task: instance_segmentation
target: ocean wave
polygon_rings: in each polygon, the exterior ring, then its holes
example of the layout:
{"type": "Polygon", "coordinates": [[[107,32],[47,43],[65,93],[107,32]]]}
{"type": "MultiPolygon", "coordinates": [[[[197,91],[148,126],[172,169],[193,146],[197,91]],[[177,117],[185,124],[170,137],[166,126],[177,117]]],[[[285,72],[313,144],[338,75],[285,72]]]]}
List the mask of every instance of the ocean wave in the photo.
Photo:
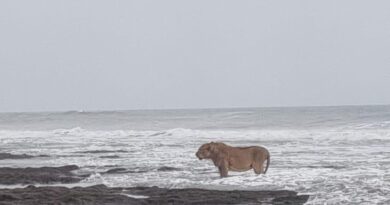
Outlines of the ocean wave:
{"type": "Polygon", "coordinates": [[[242,131],[222,130],[202,130],[178,128],[155,131],[131,130],[90,130],[79,127],[69,129],[58,129],[42,131],[10,130],[0,130],[0,143],[2,151],[13,154],[50,155],[46,158],[41,158],[10,160],[2,160],[2,166],[24,167],[29,166],[58,166],[75,164],[82,168],[80,172],[93,174],[83,183],[103,183],[110,186],[154,186],[184,188],[194,187],[199,188],[224,189],[289,189],[312,195],[308,204],[368,203],[374,201],[382,204],[387,200],[390,188],[390,176],[387,172],[390,168],[390,153],[388,149],[390,145],[390,129],[339,129],[291,130],[287,129],[275,130],[246,130],[242,131]],[[236,146],[262,145],[268,148],[271,154],[271,165],[267,175],[256,176],[253,172],[233,173],[227,179],[220,179],[215,167],[210,161],[198,161],[194,154],[200,145],[211,141],[221,141],[236,146]],[[149,170],[146,172],[133,172],[113,174],[99,174],[106,171],[108,167],[121,168],[128,170],[149,170]],[[157,171],[161,167],[174,167],[176,171],[157,171]],[[115,152],[116,158],[104,158],[108,153],[115,152]]]}
{"type": "Polygon", "coordinates": [[[0,130],[0,140],[3,138],[34,138],[57,137],[80,137],[91,138],[112,137],[149,137],[153,138],[164,137],[171,137],[175,138],[188,137],[211,139],[219,140],[218,139],[242,141],[261,138],[264,141],[287,140],[313,139],[322,140],[332,140],[343,141],[348,140],[355,141],[360,140],[389,139],[390,129],[374,129],[370,130],[352,129],[339,129],[293,130],[288,129],[274,130],[246,130],[242,131],[222,130],[210,130],[210,131],[179,128],[156,131],[134,130],[89,130],[78,127],[68,129],[59,129],[39,131],[33,130],[0,130]]]}
{"type": "Polygon", "coordinates": [[[346,127],[345,129],[355,129],[359,130],[368,129],[390,129],[390,121],[382,121],[380,122],[366,123],[362,123],[351,126],[346,127]]]}

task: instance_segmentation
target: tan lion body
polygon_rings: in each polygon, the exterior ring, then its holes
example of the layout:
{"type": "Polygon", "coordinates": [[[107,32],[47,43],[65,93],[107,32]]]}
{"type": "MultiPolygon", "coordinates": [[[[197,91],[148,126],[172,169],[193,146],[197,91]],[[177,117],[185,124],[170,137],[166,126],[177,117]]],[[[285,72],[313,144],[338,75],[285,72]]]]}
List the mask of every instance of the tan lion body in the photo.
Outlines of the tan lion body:
{"type": "Polygon", "coordinates": [[[220,142],[218,143],[210,142],[212,143],[203,144],[199,149],[196,155],[199,159],[211,159],[216,167],[218,167],[221,177],[225,177],[228,175],[228,171],[247,171],[253,169],[256,174],[266,173],[270,162],[270,155],[267,149],[263,147],[259,146],[243,147],[233,147],[220,142]],[[264,162],[267,161],[266,167],[264,169],[264,162]]]}

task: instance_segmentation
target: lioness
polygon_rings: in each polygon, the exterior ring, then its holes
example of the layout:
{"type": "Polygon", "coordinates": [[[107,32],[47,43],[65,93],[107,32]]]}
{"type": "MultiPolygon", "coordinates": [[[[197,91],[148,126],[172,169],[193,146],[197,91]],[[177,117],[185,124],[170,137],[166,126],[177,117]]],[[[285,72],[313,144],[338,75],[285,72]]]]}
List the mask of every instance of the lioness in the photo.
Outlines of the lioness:
{"type": "Polygon", "coordinates": [[[249,170],[253,168],[256,174],[266,173],[270,163],[270,155],[267,149],[263,147],[258,146],[244,147],[233,147],[220,142],[210,142],[202,145],[196,153],[196,155],[200,160],[205,159],[211,159],[216,167],[218,167],[221,178],[228,176],[228,171],[245,171],[249,170]],[[265,169],[263,165],[267,159],[267,163],[265,169]]]}

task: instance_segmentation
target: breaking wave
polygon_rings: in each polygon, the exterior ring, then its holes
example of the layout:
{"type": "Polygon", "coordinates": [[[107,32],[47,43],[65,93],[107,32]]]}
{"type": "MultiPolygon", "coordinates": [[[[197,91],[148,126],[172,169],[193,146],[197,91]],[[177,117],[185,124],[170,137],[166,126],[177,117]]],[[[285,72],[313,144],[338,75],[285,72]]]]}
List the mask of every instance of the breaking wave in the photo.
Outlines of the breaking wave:
{"type": "Polygon", "coordinates": [[[174,187],[179,188],[190,187],[214,189],[288,189],[312,195],[308,204],[388,203],[390,194],[390,140],[389,121],[377,124],[331,129],[289,130],[201,130],[180,128],[154,131],[132,130],[91,130],[80,128],[37,131],[0,130],[0,142],[2,151],[15,154],[49,155],[49,158],[38,158],[22,160],[1,160],[2,166],[10,166],[19,167],[57,166],[75,164],[82,168],[78,172],[92,173],[91,177],[81,183],[103,183],[110,186],[147,186],[174,187]],[[194,155],[200,145],[210,141],[222,141],[233,146],[263,145],[269,149],[272,160],[270,168],[266,175],[257,176],[250,171],[241,173],[232,173],[227,179],[220,179],[213,164],[208,161],[198,161],[194,155]],[[119,170],[128,170],[112,174],[101,174],[115,168],[119,170]],[[104,157],[108,153],[119,157],[112,158],[104,157]],[[172,167],[161,172],[161,167],[172,167]]]}

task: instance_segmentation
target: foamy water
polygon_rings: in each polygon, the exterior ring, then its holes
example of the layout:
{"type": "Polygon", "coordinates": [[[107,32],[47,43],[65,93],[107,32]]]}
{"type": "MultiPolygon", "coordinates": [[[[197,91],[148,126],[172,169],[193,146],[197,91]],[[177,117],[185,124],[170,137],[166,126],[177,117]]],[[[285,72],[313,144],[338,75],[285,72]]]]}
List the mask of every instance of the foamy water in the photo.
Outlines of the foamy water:
{"type": "Polygon", "coordinates": [[[235,189],[258,190],[270,190],[287,189],[311,195],[308,204],[390,204],[390,134],[389,121],[382,120],[378,122],[361,122],[340,126],[317,126],[312,128],[299,127],[295,129],[284,128],[242,129],[193,129],[181,128],[154,130],[104,130],[79,128],[65,129],[26,130],[8,129],[0,130],[0,139],[1,151],[16,154],[50,155],[50,157],[16,160],[0,160],[0,166],[24,167],[57,166],[75,164],[82,168],[77,172],[93,174],[80,184],[103,184],[110,186],[155,186],[173,188],[182,188],[191,187],[228,190],[235,189]],[[271,154],[271,165],[266,175],[255,175],[253,171],[229,173],[230,177],[221,179],[212,161],[198,160],[194,155],[200,145],[211,141],[221,141],[234,146],[262,145],[268,148],[271,154]],[[115,174],[101,174],[112,168],[126,168],[129,173],[115,174]],[[158,171],[162,167],[172,167],[167,171],[158,171]],[[104,151],[104,153],[84,153],[97,150],[104,151]],[[100,158],[115,155],[119,158],[100,158]]]}

